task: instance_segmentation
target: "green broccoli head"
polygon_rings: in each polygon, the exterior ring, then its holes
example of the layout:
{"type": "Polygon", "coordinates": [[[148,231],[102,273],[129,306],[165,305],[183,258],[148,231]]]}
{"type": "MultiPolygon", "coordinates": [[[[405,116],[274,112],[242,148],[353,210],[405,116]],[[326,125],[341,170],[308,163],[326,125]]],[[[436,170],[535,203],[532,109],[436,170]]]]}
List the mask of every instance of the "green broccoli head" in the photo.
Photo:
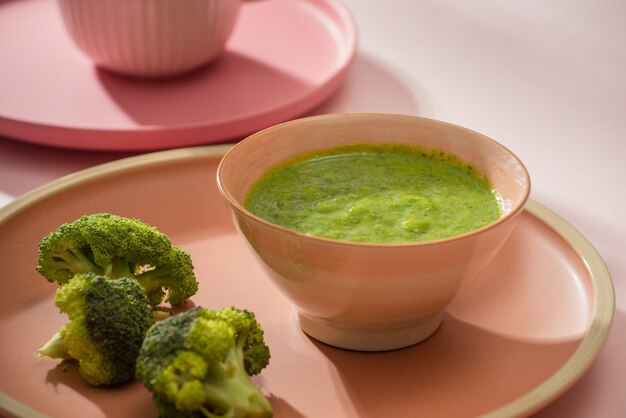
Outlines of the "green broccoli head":
{"type": "Polygon", "coordinates": [[[174,304],[182,303],[197,292],[198,286],[194,273],[190,256],[179,248],[174,246],[166,235],[137,219],[131,219],[111,214],[102,214],[85,215],[74,222],[64,224],[43,238],[39,246],[39,256],[37,269],[48,281],[64,284],[71,280],[75,274],[90,272],[116,279],[123,277],[136,278],[143,287],[151,305],[156,306],[164,300],[174,304]]]}
{"type": "Polygon", "coordinates": [[[69,320],[51,340],[38,351],[39,356],[78,360],[80,373],[88,383],[96,386],[113,384],[131,380],[134,376],[136,359],[147,331],[153,323],[153,316],[142,287],[135,280],[128,278],[114,280],[92,273],[76,274],[76,276],[56,292],[55,302],[61,311],[68,315],[69,320]]]}
{"type": "Polygon", "coordinates": [[[137,360],[136,376],[152,393],[160,417],[190,418],[195,417],[269,417],[273,415],[269,402],[261,392],[251,381],[249,376],[260,372],[269,363],[270,353],[263,339],[263,331],[252,312],[231,307],[213,311],[197,307],[154,324],[146,335],[137,360]]]}

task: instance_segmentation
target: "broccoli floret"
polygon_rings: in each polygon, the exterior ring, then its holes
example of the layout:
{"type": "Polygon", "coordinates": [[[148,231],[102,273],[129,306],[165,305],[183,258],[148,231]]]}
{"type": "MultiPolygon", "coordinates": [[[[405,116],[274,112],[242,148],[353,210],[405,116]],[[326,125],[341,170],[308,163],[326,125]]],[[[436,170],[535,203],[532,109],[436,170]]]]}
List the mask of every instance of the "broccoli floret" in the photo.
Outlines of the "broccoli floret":
{"type": "Polygon", "coordinates": [[[177,418],[208,417],[212,418],[269,417],[273,415],[271,404],[249,377],[260,372],[269,363],[270,353],[263,337],[263,330],[252,312],[231,307],[215,311],[197,307],[154,324],[147,333],[137,360],[136,376],[152,393],[160,418],[177,418]]]}
{"type": "Polygon", "coordinates": [[[151,305],[156,306],[164,300],[173,304],[180,304],[196,293],[198,288],[190,256],[178,247],[174,246],[166,235],[137,219],[131,219],[111,214],[94,214],[84,216],[73,222],[64,224],[43,238],[39,246],[39,256],[37,269],[49,282],[56,282],[62,285],[71,280],[75,274],[90,272],[115,279],[123,277],[135,278],[143,287],[151,305]]]}
{"type": "Polygon", "coordinates": [[[56,292],[55,303],[60,310],[68,315],[69,320],[36,354],[47,357],[78,360],[80,373],[89,384],[97,386],[116,384],[134,378],[136,360],[146,332],[154,322],[152,313],[142,287],[134,280],[129,278],[114,280],[92,273],[76,274],[76,276],[56,292]]]}

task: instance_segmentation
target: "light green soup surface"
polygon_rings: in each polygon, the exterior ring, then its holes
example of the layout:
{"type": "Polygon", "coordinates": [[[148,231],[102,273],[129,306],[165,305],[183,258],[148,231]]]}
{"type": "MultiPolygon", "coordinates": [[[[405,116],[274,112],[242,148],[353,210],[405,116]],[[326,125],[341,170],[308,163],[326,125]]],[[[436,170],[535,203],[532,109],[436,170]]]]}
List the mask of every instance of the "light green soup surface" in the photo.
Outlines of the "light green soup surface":
{"type": "Polygon", "coordinates": [[[477,229],[497,219],[502,214],[498,196],[487,179],[472,167],[451,154],[400,144],[384,145],[350,145],[302,156],[273,168],[253,185],[244,204],[249,211],[272,223],[310,235],[346,241],[381,243],[417,242],[454,236],[477,229]]]}

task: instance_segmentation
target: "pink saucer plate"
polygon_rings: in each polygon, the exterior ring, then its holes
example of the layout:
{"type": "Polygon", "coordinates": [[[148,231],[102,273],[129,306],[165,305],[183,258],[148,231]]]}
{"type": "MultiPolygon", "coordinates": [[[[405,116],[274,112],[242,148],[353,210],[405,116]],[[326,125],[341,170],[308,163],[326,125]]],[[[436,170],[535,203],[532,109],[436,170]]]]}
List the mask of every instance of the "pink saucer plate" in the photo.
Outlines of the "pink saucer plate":
{"type": "Polygon", "coordinates": [[[52,303],[56,287],[35,272],[39,240],[62,223],[90,213],[108,212],[141,219],[161,230],[192,255],[200,287],[192,303],[212,308],[234,305],[254,311],[263,327],[272,356],[269,366],[253,379],[269,397],[277,417],[464,417],[469,416],[508,417],[530,415],[559,396],[584,374],[601,350],[612,322],[615,307],[612,280],[603,260],[586,238],[559,216],[532,200],[498,259],[447,308],[441,328],[426,341],[405,349],[372,354],[333,348],[307,337],[297,326],[292,306],[271,283],[238,233],[216,186],[216,168],[228,145],[211,145],[157,152],[115,161],[69,175],[28,193],[0,209],[0,254],[2,298],[0,305],[0,335],[4,336],[0,349],[0,407],[8,416],[82,418],[110,417],[127,418],[156,416],[147,390],[137,382],[107,389],[89,387],[80,378],[74,365],[65,370],[55,360],[34,357],[34,352],[67,320],[52,303]]]}
{"type": "Polygon", "coordinates": [[[184,77],[162,81],[149,81],[120,77],[99,69],[75,46],[63,26],[60,13],[54,0],[0,0],[0,135],[18,140],[54,146],[79,149],[132,151],[161,149],[230,141],[266,127],[300,115],[320,104],[338,88],[346,77],[356,51],[356,29],[352,17],[339,0],[259,0],[245,3],[224,54],[206,67],[184,77]]]}

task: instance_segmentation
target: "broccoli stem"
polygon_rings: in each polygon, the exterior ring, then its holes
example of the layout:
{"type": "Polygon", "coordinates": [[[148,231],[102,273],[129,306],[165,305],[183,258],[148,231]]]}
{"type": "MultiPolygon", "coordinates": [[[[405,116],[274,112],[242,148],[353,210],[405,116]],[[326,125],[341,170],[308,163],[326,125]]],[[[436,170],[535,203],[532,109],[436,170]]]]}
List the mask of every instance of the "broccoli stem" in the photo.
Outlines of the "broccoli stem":
{"type": "Polygon", "coordinates": [[[272,410],[269,402],[261,392],[259,388],[253,384],[242,366],[231,376],[229,376],[224,380],[213,382],[205,382],[205,392],[207,396],[207,404],[217,407],[220,413],[213,413],[203,408],[201,412],[209,418],[219,417],[240,418],[244,417],[255,418],[268,417],[272,415],[272,410]]]}
{"type": "Polygon", "coordinates": [[[50,357],[56,359],[71,359],[73,358],[70,354],[60,334],[60,332],[56,332],[49,341],[40,348],[36,352],[38,356],[45,356],[50,357]]]}
{"type": "Polygon", "coordinates": [[[245,370],[240,337],[219,372],[214,370],[214,378],[205,382],[204,387],[207,398],[207,404],[213,406],[212,411],[201,407],[201,412],[208,418],[265,418],[273,415],[270,403],[260,390],[251,380],[245,370]]]}
{"type": "Polygon", "coordinates": [[[171,269],[167,267],[156,267],[149,270],[143,272],[135,276],[136,280],[141,284],[145,291],[147,293],[153,290],[158,289],[164,287],[171,287],[172,285],[176,285],[176,283],[172,282],[171,269]]]}
{"type": "Polygon", "coordinates": [[[58,252],[55,255],[59,262],[64,262],[73,273],[83,273],[90,272],[98,274],[102,274],[102,269],[88,258],[82,251],[76,251],[68,248],[58,252]]]}
{"type": "Polygon", "coordinates": [[[119,257],[115,257],[107,267],[103,274],[114,279],[117,279],[125,277],[130,278],[135,278],[134,269],[131,262],[124,258],[119,257]]]}

